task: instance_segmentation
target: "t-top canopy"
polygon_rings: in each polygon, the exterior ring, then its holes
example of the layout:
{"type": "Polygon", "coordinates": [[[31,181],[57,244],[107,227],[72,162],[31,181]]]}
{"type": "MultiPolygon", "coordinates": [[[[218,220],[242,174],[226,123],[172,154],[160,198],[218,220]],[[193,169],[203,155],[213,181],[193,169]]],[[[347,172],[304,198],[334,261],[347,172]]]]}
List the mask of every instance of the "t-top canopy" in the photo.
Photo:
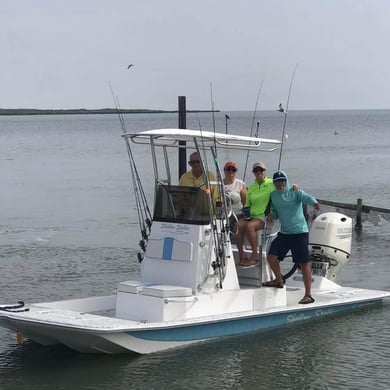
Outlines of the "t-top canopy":
{"type": "Polygon", "coordinates": [[[143,131],[136,133],[127,133],[122,136],[131,139],[132,143],[146,144],[153,143],[154,145],[165,146],[180,147],[179,142],[185,140],[187,147],[194,147],[196,142],[200,148],[208,148],[215,143],[219,148],[248,149],[262,151],[274,151],[281,142],[281,141],[273,139],[252,137],[246,136],[218,133],[208,131],[185,129],[155,129],[143,131]]]}

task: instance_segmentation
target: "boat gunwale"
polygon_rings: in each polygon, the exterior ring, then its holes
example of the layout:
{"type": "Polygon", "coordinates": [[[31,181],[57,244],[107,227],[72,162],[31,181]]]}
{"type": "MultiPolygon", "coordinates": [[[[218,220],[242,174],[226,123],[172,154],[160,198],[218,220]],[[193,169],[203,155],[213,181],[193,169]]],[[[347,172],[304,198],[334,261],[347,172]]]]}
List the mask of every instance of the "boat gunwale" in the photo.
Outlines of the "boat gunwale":
{"type": "MultiPolygon", "coordinates": [[[[104,316],[86,313],[85,314],[98,318],[103,318],[126,322],[133,322],[135,327],[120,327],[103,329],[86,325],[67,324],[45,320],[39,322],[40,325],[65,329],[80,330],[90,333],[131,332],[136,332],[148,330],[161,330],[180,327],[197,326],[205,325],[211,323],[217,323],[254,318],[278,314],[284,314],[293,312],[300,313],[317,309],[322,309],[333,308],[347,305],[365,303],[372,304],[381,302],[385,299],[390,297],[390,292],[379,290],[368,290],[362,289],[346,288],[351,291],[359,291],[375,293],[375,296],[371,296],[345,300],[345,298],[340,297],[334,299],[341,302],[328,302],[326,303],[317,301],[310,305],[306,306],[297,304],[288,306],[278,307],[273,307],[261,310],[254,310],[209,316],[180,320],[165,322],[144,322],[104,316]]],[[[30,318],[23,316],[26,312],[21,313],[15,312],[7,312],[3,314],[0,310],[0,321],[10,321],[37,324],[37,317],[30,318]]],[[[44,311],[57,312],[71,312],[80,314],[85,312],[79,312],[70,310],[48,309],[44,311]]],[[[37,304],[36,309],[40,309],[37,304]]],[[[35,305],[33,303],[30,307],[35,305]]]]}

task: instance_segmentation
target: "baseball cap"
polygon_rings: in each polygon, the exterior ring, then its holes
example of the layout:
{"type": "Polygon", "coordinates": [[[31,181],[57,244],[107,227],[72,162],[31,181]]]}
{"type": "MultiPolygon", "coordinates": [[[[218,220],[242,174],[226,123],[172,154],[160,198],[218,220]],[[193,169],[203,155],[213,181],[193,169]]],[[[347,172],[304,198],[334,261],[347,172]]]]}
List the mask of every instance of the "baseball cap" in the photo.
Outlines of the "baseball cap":
{"type": "Polygon", "coordinates": [[[280,171],[276,171],[278,172],[275,172],[273,176],[273,180],[274,182],[279,181],[286,181],[287,179],[284,173],[280,171]]]}
{"type": "Polygon", "coordinates": [[[254,163],[254,164],[252,168],[252,172],[255,168],[260,168],[264,170],[266,170],[266,167],[264,163],[262,162],[258,162],[254,163]]]}
{"type": "Polygon", "coordinates": [[[229,161],[227,162],[226,162],[224,166],[224,170],[225,170],[230,167],[232,167],[236,170],[238,170],[237,164],[235,162],[229,161]]]}

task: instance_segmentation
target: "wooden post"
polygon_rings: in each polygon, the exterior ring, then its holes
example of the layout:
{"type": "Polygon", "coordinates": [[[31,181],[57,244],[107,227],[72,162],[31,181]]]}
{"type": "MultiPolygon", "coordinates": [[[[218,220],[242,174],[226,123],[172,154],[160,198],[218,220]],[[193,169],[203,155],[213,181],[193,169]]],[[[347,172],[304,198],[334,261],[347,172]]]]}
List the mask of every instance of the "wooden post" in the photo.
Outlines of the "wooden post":
{"type": "MultiPolygon", "coordinates": [[[[181,129],[186,129],[186,97],[184,96],[179,96],[178,99],[178,128],[181,129]]],[[[187,162],[186,151],[185,147],[181,147],[179,148],[178,157],[178,168],[179,178],[186,172],[187,166],[187,162]]],[[[181,145],[185,146],[187,142],[183,141],[179,141],[179,145],[181,145]]]]}
{"type": "Polygon", "coordinates": [[[362,230],[362,199],[360,198],[357,199],[356,214],[356,219],[355,230],[362,230]]]}
{"type": "Polygon", "coordinates": [[[230,120],[230,119],[229,115],[225,114],[225,134],[228,134],[228,120],[230,120]]]}

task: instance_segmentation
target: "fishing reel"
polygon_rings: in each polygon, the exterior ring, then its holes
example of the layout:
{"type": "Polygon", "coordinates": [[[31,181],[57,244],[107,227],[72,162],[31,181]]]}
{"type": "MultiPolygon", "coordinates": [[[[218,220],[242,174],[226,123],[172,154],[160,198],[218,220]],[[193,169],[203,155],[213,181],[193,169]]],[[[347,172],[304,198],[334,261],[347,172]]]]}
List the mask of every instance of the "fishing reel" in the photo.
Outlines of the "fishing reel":
{"type": "Polygon", "coordinates": [[[142,262],[144,259],[144,253],[138,252],[137,255],[138,263],[142,263],[142,262]]]}
{"type": "Polygon", "coordinates": [[[138,252],[137,255],[138,262],[140,263],[142,262],[144,258],[144,254],[146,250],[147,244],[147,239],[142,239],[139,241],[139,245],[142,250],[142,252],[138,252]]]}

